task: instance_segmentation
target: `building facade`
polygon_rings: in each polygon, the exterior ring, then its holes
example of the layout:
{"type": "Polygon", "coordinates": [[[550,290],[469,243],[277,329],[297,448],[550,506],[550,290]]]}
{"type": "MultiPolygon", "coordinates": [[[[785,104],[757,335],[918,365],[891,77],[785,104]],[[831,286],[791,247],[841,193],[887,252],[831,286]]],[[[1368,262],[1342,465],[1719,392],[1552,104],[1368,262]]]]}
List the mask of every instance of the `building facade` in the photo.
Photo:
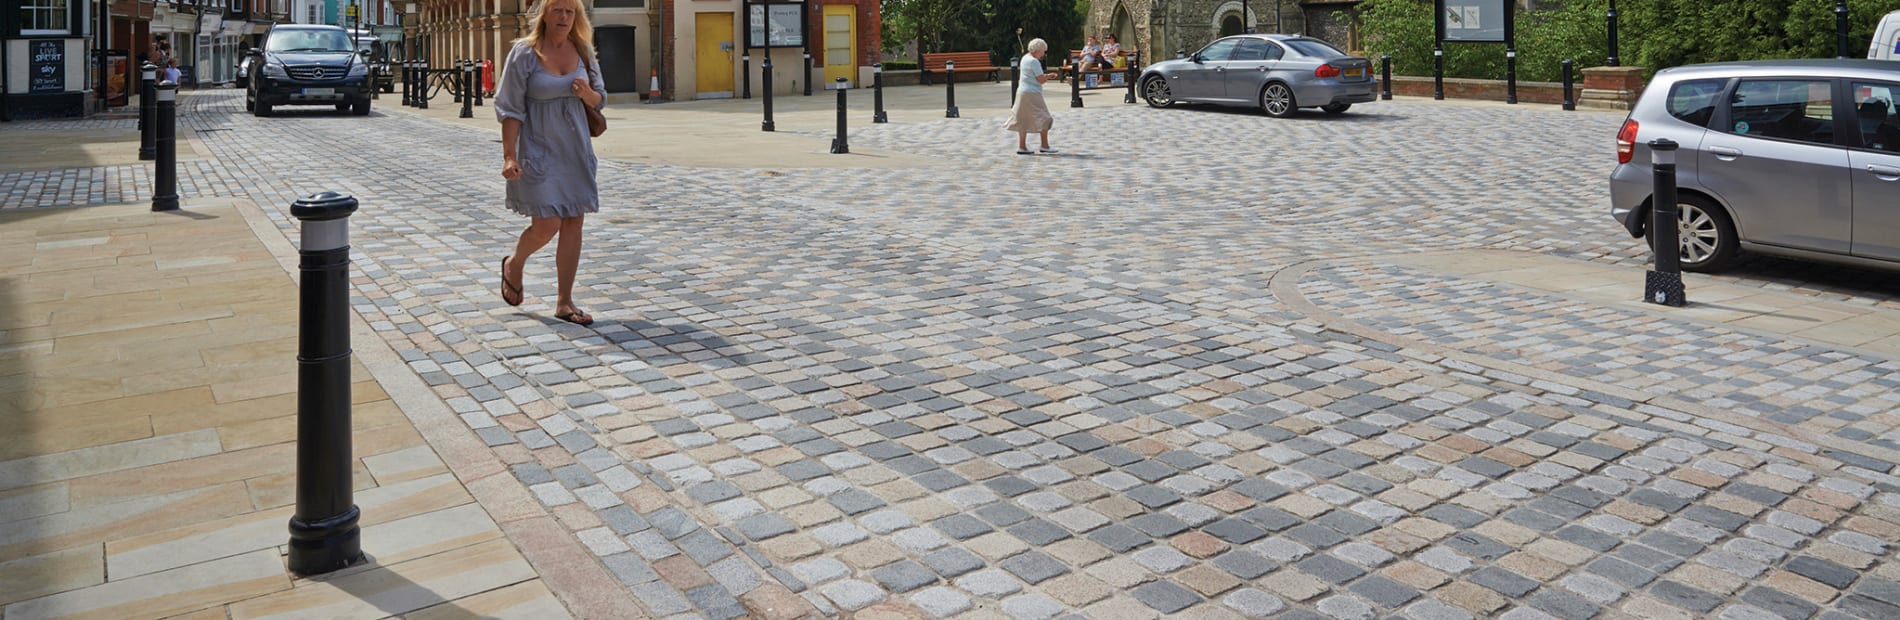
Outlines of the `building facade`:
{"type": "Polygon", "coordinates": [[[1360,0],[1092,0],[1084,31],[1099,36],[1112,33],[1126,46],[1143,51],[1145,63],[1171,58],[1194,51],[1220,37],[1246,32],[1303,34],[1325,40],[1347,51],[1358,46],[1356,29],[1350,17],[1360,0]],[[1349,16],[1341,20],[1340,12],[1349,16]]]}

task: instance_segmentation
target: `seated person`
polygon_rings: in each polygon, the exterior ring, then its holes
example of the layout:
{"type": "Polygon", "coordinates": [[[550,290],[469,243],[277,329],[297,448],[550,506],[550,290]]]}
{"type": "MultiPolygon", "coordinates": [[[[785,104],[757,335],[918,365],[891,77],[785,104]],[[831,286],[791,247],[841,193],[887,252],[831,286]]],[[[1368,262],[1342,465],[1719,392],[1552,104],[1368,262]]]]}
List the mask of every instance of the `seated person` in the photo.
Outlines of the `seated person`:
{"type": "Polygon", "coordinates": [[[1101,47],[1100,54],[1104,65],[1119,66],[1118,61],[1122,53],[1117,36],[1109,33],[1106,37],[1106,43],[1101,47]]]}
{"type": "Polygon", "coordinates": [[[1857,123],[1862,135],[1863,143],[1866,147],[1881,150],[1894,150],[1900,146],[1888,143],[1884,138],[1882,130],[1888,126],[1889,108],[1888,103],[1881,99],[1866,99],[1857,106],[1857,123]]]}
{"type": "Polygon", "coordinates": [[[1082,48],[1080,56],[1077,61],[1077,68],[1078,72],[1093,70],[1103,63],[1101,49],[1095,36],[1091,35],[1087,37],[1087,44],[1082,48]]]}

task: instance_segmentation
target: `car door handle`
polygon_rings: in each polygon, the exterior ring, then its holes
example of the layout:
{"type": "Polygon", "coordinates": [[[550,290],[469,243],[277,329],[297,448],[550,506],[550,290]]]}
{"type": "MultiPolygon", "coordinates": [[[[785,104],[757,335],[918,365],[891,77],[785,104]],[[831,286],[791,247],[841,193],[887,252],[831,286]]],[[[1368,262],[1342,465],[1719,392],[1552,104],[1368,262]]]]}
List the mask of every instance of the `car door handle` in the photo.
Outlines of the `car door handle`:
{"type": "Polygon", "coordinates": [[[1709,147],[1710,153],[1725,161],[1731,161],[1742,156],[1743,152],[1738,149],[1726,147],[1709,147]]]}
{"type": "Polygon", "coordinates": [[[1215,70],[1217,72],[1223,72],[1225,71],[1225,67],[1216,67],[1215,70]]]}
{"type": "Polygon", "coordinates": [[[1867,170],[1879,179],[1886,181],[1895,181],[1900,180],[1900,168],[1896,168],[1878,165],[1868,165],[1867,170]]]}

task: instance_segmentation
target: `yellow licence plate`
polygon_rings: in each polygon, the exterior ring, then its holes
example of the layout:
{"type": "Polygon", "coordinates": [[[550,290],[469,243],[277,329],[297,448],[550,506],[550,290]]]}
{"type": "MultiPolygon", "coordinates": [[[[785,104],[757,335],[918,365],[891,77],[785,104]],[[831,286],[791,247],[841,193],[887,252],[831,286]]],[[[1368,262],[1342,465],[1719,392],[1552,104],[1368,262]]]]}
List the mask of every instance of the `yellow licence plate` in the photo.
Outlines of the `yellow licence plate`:
{"type": "Polygon", "coordinates": [[[1344,75],[1347,77],[1361,77],[1364,73],[1364,69],[1360,68],[1349,68],[1344,70],[1344,75]]]}

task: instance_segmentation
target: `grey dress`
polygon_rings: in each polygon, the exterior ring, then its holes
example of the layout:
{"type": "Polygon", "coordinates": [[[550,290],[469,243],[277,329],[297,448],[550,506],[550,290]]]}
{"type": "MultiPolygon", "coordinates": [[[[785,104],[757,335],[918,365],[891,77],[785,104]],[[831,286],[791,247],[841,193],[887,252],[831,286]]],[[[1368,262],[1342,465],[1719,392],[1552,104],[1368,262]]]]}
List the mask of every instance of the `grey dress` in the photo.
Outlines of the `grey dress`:
{"type": "Polygon", "coordinates": [[[580,61],[573,72],[556,76],[546,69],[527,42],[517,42],[510,52],[493,102],[498,120],[513,118],[521,121],[515,153],[522,172],[518,179],[506,181],[506,204],[513,212],[536,218],[569,217],[598,212],[599,198],[596,180],[597,163],[587,125],[585,103],[571,91],[571,82],[585,73],[596,92],[606,92],[592,59],[580,61]]]}

